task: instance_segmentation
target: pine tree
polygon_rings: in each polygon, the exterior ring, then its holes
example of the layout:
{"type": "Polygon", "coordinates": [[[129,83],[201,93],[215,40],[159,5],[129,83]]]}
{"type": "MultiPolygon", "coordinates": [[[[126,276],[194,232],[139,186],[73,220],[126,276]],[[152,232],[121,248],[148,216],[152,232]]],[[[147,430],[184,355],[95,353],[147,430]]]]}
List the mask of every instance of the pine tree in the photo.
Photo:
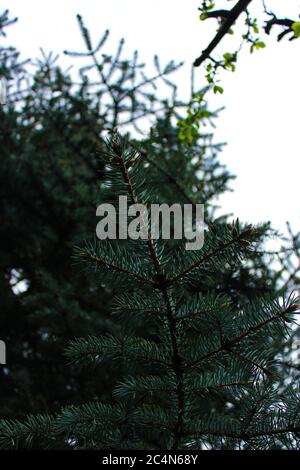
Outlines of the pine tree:
{"type": "MultiPolygon", "coordinates": [[[[141,120],[154,117],[164,105],[151,91],[157,81],[164,79],[177,69],[177,65],[170,65],[154,76],[147,76],[137,54],[130,58],[122,56],[123,40],[114,55],[102,54],[108,37],[107,31],[98,43],[95,70],[102,73],[97,83],[93,69],[90,77],[87,71],[80,70],[78,82],[59,66],[56,56],[44,53],[29,68],[14,48],[0,46],[0,75],[7,78],[8,92],[6,104],[0,107],[0,189],[2,205],[0,210],[1,270],[0,283],[1,305],[1,339],[7,344],[7,365],[0,370],[1,398],[0,413],[2,418],[21,418],[29,413],[52,412],[64,404],[80,402],[94,398],[99,390],[110,394],[112,376],[109,369],[98,379],[92,378],[84,371],[75,371],[67,366],[63,353],[68,341],[77,336],[112,332],[114,326],[110,320],[111,288],[99,286],[92,276],[88,278],[73,268],[71,258],[73,245],[84,239],[88,239],[94,233],[95,205],[97,190],[97,181],[101,181],[102,167],[96,161],[95,146],[115,122],[128,130],[137,129],[141,120]]],[[[0,34],[4,35],[7,27],[12,24],[6,11],[0,18],[0,34]]],[[[80,17],[78,21],[84,38],[88,35],[80,17]]],[[[170,106],[173,105],[171,88],[170,106]]],[[[88,50],[86,57],[92,57],[88,50]]]]}
{"type": "MultiPolygon", "coordinates": [[[[242,449],[295,448],[299,445],[299,400],[297,387],[293,384],[286,386],[289,376],[278,360],[287,344],[295,316],[299,310],[298,299],[292,295],[278,299],[276,293],[276,277],[266,262],[262,251],[264,238],[270,231],[268,225],[257,227],[237,222],[228,223],[228,217],[216,218],[214,214],[216,196],[228,188],[231,176],[218,162],[217,155],[220,148],[213,143],[212,136],[201,128],[196,140],[187,144],[179,135],[174,121],[180,117],[178,110],[182,105],[173,95],[173,101],[161,103],[162,111],[155,110],[152,115],[156,117],[148,138],[131,138],[129,132],[122,138],[115,129],[129,122],[115,117],[124,109],[116,97],[124,95],[119,86],[111,86],[112,100],[106,112],[100,116],[97,102],[98,94],[92,102],[82,100],[90,84],[83,83],[78,95],[72,95],[64,77],[49,82],[49,63],[45,66],[40,68],[35,85],[41,93],[35,113],[46,132],[58,128],[52,123],[60,122],[61,144],[55,133],[54,148],[63,156],[82,158],[78,151],[87,148],[85,164],[100,176],[97,202],[112,202],[115,206],[120,195],[127,196],[132,203],[205,204],[206,233],[203,249],[196,251],[186,251],[185,240],[135,240],[89,241],[84,247],[78,241],[95,230],[90,217],[84,226],[81,217],[75,236],[68,239],[68,257],[71,238],[79,245],[75,253],[79,278],[78,283],[71,277],[68,292],[63,301],[64,309],[68,316],[72,307],[70,290],[80,288],[86,299],[93,293],[93,309],[97,317],[97,289],[108,289],[113,298],[108,329],[98,328],[89,315],[90,304],[80,313],[89,325],[80,338],[72,340],[66,352],[69,363],[70,379],[75,376],[74,368],[79,367],[95,386],[93,400],[81,405],[66,406],[56,414],[32,415],[23,421],[2,421],[0,427],[0,443],[2,448],[19,448],[164,449],[238,448],[242,449]],[[76,126],[78,130],[86,123],[81,139],[69,146],[72,127],[68,128],[76,107],[87,106],[76,126]],[[44,90],[49,90],[50,82],[53,94],[50,107],[58,113],[45,112],[44,90]],[[109,369],[112,394],[100,387],[109,369]],[[91,128],[91,119],[97,115],[101,130],[91,128]],[[113,132],[105,143],[101,137],[106,128],[113,132]],[[88,275],[81,273],[81,265],[87,266],[88,275]],[[60,83],[60,100],[55,94],[60,83]],[[65,114],[67,103],[72,111],[65,114]],[[120,108],[116,114],[116,101],[120,108]]],[[[88,194],[96,189],[96,178],[75,161],[76,170],[70,176],[76,195],[78,186],[84,178],[83,201],[75,215],[91,204],[88,194]]],[[[95,53],[88,32],[80,19],[81,27],[90,55],[95,53]]],[[[132,109],[135,118],[144,116],[147,108],[142,103],[132,109]]],[[[72,330],[60,336],[61,345],[77,332],[72,330]]],[[[84,402],[85,396],[76,388],[76,401],[84,402]]],[[[38,139],[36,126],[32,141],[45,142],[44,135],[38,139]]],[[[37,306],[43,297],[35,292],[32,298],[37,306]]],[[[52,162],[55,169],[65,168],[59,159],[52,162]]],[[[119,63],[107,57],[105,64],[110,67],[119,63]]],[[[43,292],[52,295],[51,282],[45,287],[43,292]]],[[[101,82],[105,89],[109,89],[105,75],[101,82]]],[[[128,65],[120,64],[127,78],[128,65]]],[[[75,193],[69,191],[70,207],[75,193]]],[[[53,328],[54,324],[44,322],[44,327],[53,328]]],[[[214,116],[202,111],[203,118],[214,116]]],[[[61,187],[61,195],[66,186],[64,181],[61,187]]],[[[40,183],[39,177],[31,182],[40,183]]],[[[62,374],[67,366],[61,365],[62,374]]]]}
{"type": "MultiPolygon", "coordinates": [[[[118,334],[78,338],[71,342],[66,352],[72,363],[81,366],[104,364],[120,366],[121,376],[114,389],[111,401],[93,402],[77,407],[67,407],[56,417],[30,417],[26,423],[2,423],[2,445],[22,443],[24,437],[27,445],[36,442],[46,445],[59,438],[78,448],[131,449],[199,449],[206,445],[212,448],[240,448],[244,449],[293,448],[299,444],[300,421],[298,392],[292,383],[282,394],[277,386],[280,369],[274,360],[280,351],[277,347],[289,333],[289,326],[295,315],[299,313],[299,299],[292,295],[285,299],[266,297],[235,300],[216,283],[220,271],[239,270],[243,259],[255,248],[266,228],[237,223],[210,223],[205,234],[205,242],[202,250],[186,251],[184,241],[154,240],[149,234],[146,240],[101,241],[77,249],[76,256],[96,271],[99,281],[122,293],[115,296],[113,309],[119,329],[118,334]],[[209,406],[205,409],[203,403],[211,404],[212,396],[225,405],[222,410],[209,406]],[[198,285],[202,284],[207,287],[202,292],[198,285]]],[[[115,133],[100,151],[100,158],[105,160],[106,176],[102,197],[106,201],[116,202],[116,195],[126,195],[132,203],[152,204],[157,201],[163,202],[164,190],[158,191],[158,181],[147,177],[148,171],[147,158],[126,140],[115,133]]],[[[194,198],[192,186],[183,185],[188,196],[194,198]]],[[[167,190],[165,200],[169,202],[167,190]]]]}
{"type": "MultiPolygon", "coordinates": [[[[94,276],[87,277],[71,266],[72,247],[84,239],[93,239],[95,224],[95,211],[98,188],[96,183],[102,179],[102,165],[96,158],[96,147],[103,137],[114,125],[138,136],[152,120],[156,151],[164,154],[166,161],[172,158],[171,148],[177,141],[177,129],[170,125],[170,115],[175,121],[188,105],[177,98],[176,87],[170,80],[171,73],[176,72],[178,65],[170,63],[163,67],[155,57],[156,72],[148,77],[136,51],[131,58],[123,57],[124,41],[121,41],[114,55],[103,54],[108,37],[107,32],[102,36],[93,50],[89,50],[92,41],[81,17],[77,17],[88,53],[70,54],[92,60],[94,65],[80,70],[78,82],[61,68],[55,55],[42,53],[29,70],[15,48],[0,46],[1,72],[8,81],[7,103],[0,107],[0,134],[1,154],[0,161],[1,225],[0,229],[1,249],[1,272],[0,281],[1,303],[1,340],[6,341],[8,358],[6,366],[0,370],[1,397],[0,414],[2,418],[21,418],[30,413],[51,412],[68,403],[78,403],[95,398],[100,391],[109,395],[114,378],[109,367],[101,372],[101,378],[91,377],[86,370],[77,371],[67,366],[63,352],[69,340],[80,335],[112,333],[115,326],[110,319],[112,291],[109,286],[99,286],[94,276]],[[166,92],[161,98],[154,92],[160,79],[166,92]],[[95,71],[99,76],[99,81],[95,80],[95,71]]],[[[221,146],[214,144],[211,133],[202,134],[197,151],[210,154],[202,171],[206,181],[205,196],[207,203],[227,188],[232,176],[216,159],[221,146]]],[[[11,23],[6,11],[0,18],[1,35],[11,23]]],[[[172,192],[177,183],[175,177],[163,175],[172,192]]],[[[179,149],[177,161],[183,160],[179,149]]],[[[184,161],[176,169],[183,170],[184,161]]]]}

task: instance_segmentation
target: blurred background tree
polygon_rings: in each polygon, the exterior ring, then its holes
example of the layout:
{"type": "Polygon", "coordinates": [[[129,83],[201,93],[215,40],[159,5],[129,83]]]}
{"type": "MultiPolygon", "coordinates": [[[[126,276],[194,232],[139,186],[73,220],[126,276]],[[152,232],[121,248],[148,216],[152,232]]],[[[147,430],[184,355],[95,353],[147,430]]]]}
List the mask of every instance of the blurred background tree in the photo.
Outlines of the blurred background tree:
{"type": "MultiPolygon", "coordinates": [[[[153,87],[156,80],[174,71],[177,67],[171,64],[166,71],[149,78],[143,75],[143,67],[138,61],[137,53],[129,60],[120,58],[123,42],[121,41],[115,57],[103,56],[95,66],[101,77],[95,83],[81,70],[76,84],[67,72],[62,71],[51,54],[36,61],[30,71],[19,60],[19,53],[13,48],[1,48],[1,74],[6,78],[8,85],[7,103],[1,108],[0,132],[1,148],[0,173],[1,185],[1,223],[0,236],[3,249],[1,257],[1,335],[8,346],[8,365],[1,369],[1,416],[18,416],[41,410],[51,410],[64,403],[91,398],[99,391],[104,392],[113,378],[103,369],[100,376],[90,378],[88,373],[78,373],[67,367],[63,352],[68,340],[77,335],[110,331],[109,306],[111,292],[73,268],[71,258],[73,246],[80,240],[94,237],[97,182],[101,177],[101,166],[95,164],[95,151],[104,133],[122,120],[127,127],[136,128],[142,119],[156,114],[156,109],[164,105],[145,89],[149,85],[153,87]]],[[[1,34],[11,22],[6,11],[1,17],[1,34]]],[[[108,35],[107,31],[97,46],[97,52],[102,47],[108,35]]],[[[87,34],[80,18],[78,19],[84,37],[87,41],[87,34]]]]}
{"type": "MultiPolygon", "coordinates": [[[[97,163],[95,153],[107,131],[116,126],[125,128],[127,132],[141,133],[140,127],[151,120],[166,135],[170,127],[167,115],[175,116],[185,104],[176,99],[176,87],[166,78],[179,67],[171,62],[161,69],[157,57],[155,61],[158,70],[154,76],[147,77],[136,52],[130,60],[121,57],[124,42],[121,41],[115,55],[101,54],[108,35],[106,31],[94,51],[81,18],[77,18],[88,50],[85,57],[94,59],[93,67],[80,68],[78,81],[58,66],[56,57],[42,53],[42,58],[33,63],[21,61],[15,48],[0,47],[1,75],[6,78],[8,85],[7,103],[0,108],[1,170],[1,221],[0,236],[2,249],[1,262],[1,336],[7,343],[8,366],[1,368],[1,416],[6,417],[23,416],[30,412],[53,410],[62,404],[90,399],[110,388],[114,378],[111,370],[102,369],[101,374],[91,377],[89,372],[74,371],[67,365],[63,352],[69,340],[76,336],[111,332],[110,309],[111,290],[98,284],[73,267],[71,257],[74,244],[94,237],[97,185],[101,178],[101,164],[97,163]],[[170,89],[169,98],[154,96],[158,79],[170,89]],[[164,121],[169,127],[163,131],[164,121]]],[[[202,151],[212,151],[213,169],[206,168],[207,178],[214,171],[222,170],[215,182],[223,190],[231,176],[215,160],[220,146],[213,144],[211,134],[203,135],[202,151]]],[[[9,19],[7,11],[1,17],[1,35],[14,20],[9,19]]],[[[214,192],[212,181],[207,188],[209,199],[214,192]]]]}

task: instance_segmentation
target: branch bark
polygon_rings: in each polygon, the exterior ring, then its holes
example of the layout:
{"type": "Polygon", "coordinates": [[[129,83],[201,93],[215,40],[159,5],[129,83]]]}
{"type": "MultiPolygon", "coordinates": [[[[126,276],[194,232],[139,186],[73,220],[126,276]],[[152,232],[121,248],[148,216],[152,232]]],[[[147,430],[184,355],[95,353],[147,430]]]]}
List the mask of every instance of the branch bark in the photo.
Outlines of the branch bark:
{"type": "Polygon", "coordinates": [[[197,67],[201,65],[210,55],[215,48],[216,48],[223,38],[228,32],[234,23],[237,19],[246,9],[252,0],[239,0],[235,6],[229,11],[227,16],[224,22],[218,31],[215,36],[206,49],[202,51],[201,55],[194,61],[194,66],[197,67]]]}

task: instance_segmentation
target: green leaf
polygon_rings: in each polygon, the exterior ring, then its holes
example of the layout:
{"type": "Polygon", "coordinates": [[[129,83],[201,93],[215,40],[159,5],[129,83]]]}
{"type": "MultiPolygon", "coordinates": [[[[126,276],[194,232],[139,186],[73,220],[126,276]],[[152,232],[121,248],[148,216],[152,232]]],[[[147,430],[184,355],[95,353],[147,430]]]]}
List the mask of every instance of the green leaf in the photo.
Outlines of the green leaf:
{"type": "Polygon", "coordinates": [[[256,41],[258,42],[254,42],[251,46],[250,49],[250,53],[253,53],[254,49],[261,49],[266,47],[264,42],[262,41],[256,41]]]}
{"type": "Polygon", "coordinates": [[[233,54],[229,53],[225,53],[224,55],[223,53],[223,56],[226,62],[227,61],[231,61],[233,57],[233,54]]]}
{"type": "Polygon", "coordinates": [[[224,90],[221,86],[216,85],[213,90],[216,95],[218,93],[223,94],[224,90]]]}
{"type": "Polygon", "coordinates": [[[205,21],[203,20],[207,19],[207,13],[202,13],[199,15],[199,19],[202,21],[205,21]]]}
{"type": "Polygon", "coordinates": [[[296,37],[299,37],[300,35],[300,22],[294,22],[291,27],[292,27],[292,31],[293,30],[296,37]]]}
{"type": "Polygon", "coordinates": [[[263,41],[259,41],[256,43],[255,44],[256,49],[258,49],[265,48],[266,46],[264,42],[263,41]]]}

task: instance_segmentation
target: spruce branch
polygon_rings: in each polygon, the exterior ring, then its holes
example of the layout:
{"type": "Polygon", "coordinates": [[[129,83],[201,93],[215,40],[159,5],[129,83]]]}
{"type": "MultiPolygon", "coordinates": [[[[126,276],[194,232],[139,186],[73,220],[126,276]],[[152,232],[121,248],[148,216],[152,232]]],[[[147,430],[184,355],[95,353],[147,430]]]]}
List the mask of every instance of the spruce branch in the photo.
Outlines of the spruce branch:
{"type": "Polygon", "coordinates": [[[87,338],[77,338],[69,343],[69,345],[65,352],[71,363],[78,366],[85,365],[88,361],[92,364],[98,364],[108,360],[137,361],[148,364],[152,363],[163,367],[164,369],[172,367],[172,363],[167,361],[163,353],[153,341],[146,340],[140,337],[131,337],[127,336],[121,337],[106,335],[107,336],[97,337],[91,336],[87,338]]]}
{"type": "Polygon", "coordinates": [[[185,365],[187,369],[191,368],[196,367],[203,361],[223,351],[229,350],[234,346],[240,343],[244,339],[256,332],[270,323],[281,319],[285,320],[289,320],[288,317],[289,314],[300,314],[300,304],[296,301],[297,299],[281,311],[277,313],[269,318],[267,318],[256,325],[251,327],[247,330],[243,332],[233,339],[223,343],[220,347],[208,353],[192,362],[185,365]]]}
{"type": "Polygon", "coordinates": [[[203,264],[211,260],[221,254],[227,249],[234,245],[248,246],[251,244],[249,240],[246,239],[254,234],[255,230],[250,226],[243,231],[239,234],[234,235],[231,239],[221,244],[213,250],[207,253],[202,257],[186,268],[182,271],[176,274],[170,279],[169,278],[169,283],[172,284],[178,281],[189,274],[190,274],[198,268],[203,264]]]}
{"type": "Polygon", "coordinates": [[[231,349],[230,347],[226,346],[225,349],[231,354],[235,355],[239,357],[244,361],[250,364],[256,368],[257,369],[261,371],[267,376],[271,375],[270,371],[267,368],[260,364],[254,361],[250,358],[239,352],[231,349]]]}
{"type": "Polygon", "coordinates": [[[96,265],[102,265],[109,269],[133,278],[141,282],[154,286],[157,284],[152,280],[147,278],[137,273],[116,264],[108,260],[89,253],[85,250],[79,247],[75,252],[75,255],[86,261],[91,262],[96,265]]]}
{"type": "MultiPolygon", "coordinates": [[[[177,449],[179,445],[182,433],[184,410],[184,396],[182,361],[179,351],[177,337],[177,326],[167,286],[167,279],[160,264],[158,256],[148,228],[148,234],[147,243],[152,261],[156,272],[157,280],[157,288],[161,293],[165,304],[172,347],[172,362],[177,383],[176,388],[178,403],[178,416],[173,430],[174,440],[172,447],[173,450],[177,449]]],[[[115,153],[117,162],[120,165],[123,177],[128,189],[129,195],[133,203],[140,203],[134,190],[134,186],[131,180],[124,158],[124,143],[120,140],[120,136],[117,136],[112,139],[108,145],[115,153]]]]}
{"type": "Polygon", "coordinates": [[[185,191],[174,176],[163,168],[156,162],[150,158],[146,151],[141,150],[141,155],[152,165],[156,168],[165,176],[166,176],[167,180],[174,185],[178,192],[183,195],[183,196],[187,202],[193,205],[195,205],[195,203],[185,191]]]}
{"type": "Polygon", "coordinates": [[[282,434],[286,434],[290,433],[295,434],[300,432],[300,426],[287,426],[287,427],[275,429],[271,429],[262,431],[252,432],[239,433],[239,432],[213,431],[209,429],[202,429],[198,431],[193,431],[193,430],[185,432],[185,435],[188,437],[200,438],[204,436],[226,437],[236,439],[240,439],[246,441],[254,438],[266,436],[273,436],[282,434]]]}

